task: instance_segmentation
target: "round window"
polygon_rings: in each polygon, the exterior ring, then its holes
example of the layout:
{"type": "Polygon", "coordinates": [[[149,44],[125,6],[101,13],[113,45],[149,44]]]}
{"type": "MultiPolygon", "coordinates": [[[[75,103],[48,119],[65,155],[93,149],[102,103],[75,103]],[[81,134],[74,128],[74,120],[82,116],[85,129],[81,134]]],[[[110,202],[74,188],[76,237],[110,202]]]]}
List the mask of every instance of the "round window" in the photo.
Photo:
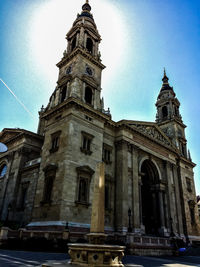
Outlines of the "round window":
{"type": "Polygon", "coordinates": [[[5,163],[0,169],[0,177],[2,177],[6,174],[7,170],[7,166],[5,163]]]}

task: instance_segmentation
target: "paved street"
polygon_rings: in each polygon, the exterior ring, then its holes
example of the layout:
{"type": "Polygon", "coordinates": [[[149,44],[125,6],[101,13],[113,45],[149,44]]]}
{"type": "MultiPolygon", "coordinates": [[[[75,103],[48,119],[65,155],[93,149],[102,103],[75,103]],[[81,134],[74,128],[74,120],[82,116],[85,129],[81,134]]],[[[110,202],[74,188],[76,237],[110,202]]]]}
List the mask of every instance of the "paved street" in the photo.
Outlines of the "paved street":
{"type": "MultiPolygon", "coordinates": [[[[60,261],[64,261],[68,258],[68,254],[58,253],[53,253],[31,252],[18,251],[4,250],[0,250],[0,267],[28,267],[39,266],[46,261],[56,260],[60,261]]],[[[200,256],[175,257],[156,258],[150,257],[128,256],[124,257],[124,262],[127,267],[182,267],[187,267],[200,266],[200,256]]]]}
{"type": "Polygon", "coordinates": [[[25,267],[40,266],[40,264],[46,262],[44,261],[53,260],[65,260],[67,257],[67,255],[62,253],[51,253],[35,252],[31,252],[4,250],[0,250],[0,267],[25,267]]]}

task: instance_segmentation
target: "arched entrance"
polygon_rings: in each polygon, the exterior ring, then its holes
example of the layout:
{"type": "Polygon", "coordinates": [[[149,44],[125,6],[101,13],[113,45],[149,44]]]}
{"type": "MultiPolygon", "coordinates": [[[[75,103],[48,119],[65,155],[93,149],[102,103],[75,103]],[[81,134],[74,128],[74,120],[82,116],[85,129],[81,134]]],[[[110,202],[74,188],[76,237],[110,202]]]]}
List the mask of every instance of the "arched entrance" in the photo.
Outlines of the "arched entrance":
{"type": "Polygon", "coordinates": [[[145,234],[149,235],[153,235],[157,236],[160,235],[160,229],[162,225],[161,218],[161,210],[160,205],[164,206],[163,205],[163,203],[160,203],[160,197],[159,193],[160,185],[159,187],[160,182],[158,170],[157,169],[153,162],[149,160],[145,160],[142,164],[141,169],[141,175],[142,173],[141,182],[141,211],[142,215],[141,217],[142,223],[145,227],[145,234]]]}

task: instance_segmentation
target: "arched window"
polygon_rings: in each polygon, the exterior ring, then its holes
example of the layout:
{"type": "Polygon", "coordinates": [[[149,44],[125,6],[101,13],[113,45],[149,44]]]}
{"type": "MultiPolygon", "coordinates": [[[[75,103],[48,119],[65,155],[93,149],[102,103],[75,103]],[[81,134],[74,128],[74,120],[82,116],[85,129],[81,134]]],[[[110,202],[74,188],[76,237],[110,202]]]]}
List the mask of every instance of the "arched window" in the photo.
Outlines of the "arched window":
{"type": "Polygon", "coordinates": [[[162,109],[162,114],[163,118],[166,118],[168,115],[168,111],[167,106],[164,106],[162,109]]]}
{"type": "Polygon", "coordinates": [[[51,197],[53,186],[54,177],[52,176],[47,177],[45,178],[44,191],[43,200],[45,203],[49,203],[51,201],[51,197]]]}
{"type": "Polygon", "coordinates": [[[93,96],[92,90],[88,87],[86,87],[85,90],[85,101],[86,103],[91,105],[92,103],[92,94],[93,96]]]}
{"type": "Polygon", "coordinates": [[[93,52],[93,43],[91,39],[89,38],[87,38],[86,46],[87,50],[91,53],[93,52]]]}
{"type": "Polygon", "coordinates": [[[87,192],[88,188],[87,181],[89,179],[87,179],[80,177],[79,188],[79,192],[78,201],[81,202],[87,202],[88,198],[87,200],[87,194],[88,196],[87,192]]]}
{"type": "Polygon", "coordinates": [[[45,172],[44,186],[43,193],[43,198],[42,202],[45,203],[50,203],[51,201],[52,194],[53,188],[53,184],[55,179],[57,166],[53,164],[51,164],[42,170],[45,172]]]}
{"type": "Polygon", "coordinates": [[[0,176],[1,178],[4,177],[7,171],[7,166],[8,165],[4,164],[3,165],[0,169],[0,176]]]}
{"type": "Polygon", "coordinates": [[[61,102],[63,102],[65,100],[67,92],[67,86],[66,86],[62,89],[61,94],[61,102]]]}
{"type": "Polygon", "coordinates": [[[73,51],[75,49],[76,45],[76,38],[75,36],[72,42],[72,46],[71,51],[73,51]]]}
{"type": "Polygon", "coordinates": [[[77,187],[76,203],[79,204],[89,205],[89,198],[90,184],[92,176],[94,173],[94,171],[88,166],[82,166],[76,168],[78,176],[77,187]]]}

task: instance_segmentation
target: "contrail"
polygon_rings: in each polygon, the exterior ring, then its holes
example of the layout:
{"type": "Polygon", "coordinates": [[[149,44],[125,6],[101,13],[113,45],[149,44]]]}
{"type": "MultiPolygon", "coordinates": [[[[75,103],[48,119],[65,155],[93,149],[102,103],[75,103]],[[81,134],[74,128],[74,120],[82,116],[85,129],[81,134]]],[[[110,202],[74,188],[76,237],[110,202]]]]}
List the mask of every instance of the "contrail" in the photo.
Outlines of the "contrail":
{"type": "Polygon", "coordinates": [[[0,80],[6,87],[11,93],[22,107],[26,110],[26,113],[27,111],[29,115],[33,118],[36,118],[34,116],[26,107],[21,101],[14,93],[6,84],[0,77],[0,80]]]}

